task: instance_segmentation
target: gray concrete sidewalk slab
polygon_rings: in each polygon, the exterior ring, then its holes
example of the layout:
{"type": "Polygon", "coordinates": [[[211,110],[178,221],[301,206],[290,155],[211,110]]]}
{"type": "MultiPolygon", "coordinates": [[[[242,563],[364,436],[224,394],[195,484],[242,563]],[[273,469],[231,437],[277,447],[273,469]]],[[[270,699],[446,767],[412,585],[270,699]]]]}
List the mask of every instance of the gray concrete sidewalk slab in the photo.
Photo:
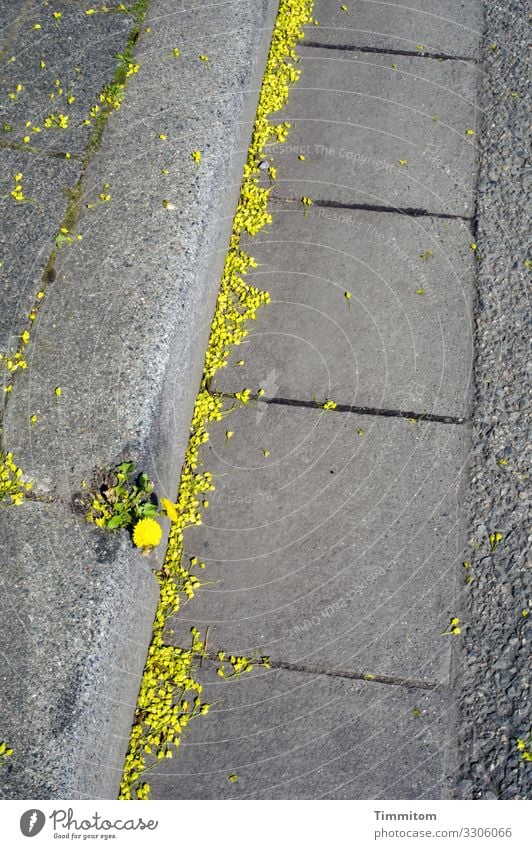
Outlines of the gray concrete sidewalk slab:
{"type": "Polygon", "coordinates": [[[450,640],[439,636],[454,613],[459,511],[457,489],[462,461],[462,429],[458,426],[443,426],[325,411],[264,405],[237,410],[214,428],[202,456],[204,467],[215,475],[216,491],[210,494],[201,526],[187,529],[185,557],[197,556],[207,564],[203,577],[208,583],[182,611],[172,625],[177,645],[186,645],[192,624],[204,631],[209,624],[209,646],[249,656],[255,650],[281,661],[444,682],[449,672],[450,640]],[[234,435],[226,444],[226,430],[230,428],[234,435]]]}
{"type": "Polygon", "coordinates": [[[305,196],[348,204],[359,203],[427,209],[431,212],[467,216],[472,215],[473,187],[475,175],[475,140],[465,132],[476,127],[476,100],[477,68],[466,63],[391,56],[351,56],[337,51],[306,48],[301,58],[301,79],[281,117],[292,124],[289,146],[283,154],[273,146],[272,156],[278,172],[274,195],[295,198],[305,196]],[[300,154],[305,155],[305,162],[297,161],[300,154]]]}
{"type": "Polygon", "coordinates": [[[122,13],[108,13],[84,14],[91,4],[58,2],[52,7],[37,6],[24,9],[24,19],[9,50],[17,61],[1,65],[0,79],[3,107],[1,114],[0,139],[10,143],[22,143],[24,137],[29,136],[29,145],[40,149],[82,153],[91,135],[94,122],[88,113],[93,106],[102,107],[99,96],[104,86],[112,82],[118,62],[116,55],[122,53],[134,23],[133,17],[122,13]],[[68,117],[68,126],[64,129],[54,126],[46,129],[44,121],[52,114],[68,117]],[[11,132],[1,131],[4,124],[12,127],[11,132]],[[54,10],[63,16],[58,20],[53,18],[54,10]],[[17,99],[9,99],[8,92],[15,92],[17,99]],[[16,85],[24,86],[22,91],[16,93],[16,85]],[[41,128],[39,134],[32,131],[34,126],[41,128]],[[67,102],[70,96],[76,98],[72,103],[67,102]],[[85,119],[91,120],[91,125],[84,124],[85,119]],[[26,127],[28,120],[32,126],[26,127]]]}
{"type": "Polygon", "coordinates": [[[19,341],[11,337],[19,336],[26,323],[28,313],[33,304],[57,234],[68,205],[68,190],[74,187],[81,172],[81,164],[74,160],[61,160],[53,157],[37,156],[22,151],[2,150],[2,172],[0,176],[0,217],[2,221],[2,229],[0,233],[0,286],[2,307],[0,311],[0,351],[6,352],[10,347],[10,343],[16,347],[19,341]],[[8,195],[15,187],[14,176],[21,172],[23,192],[30,202],[17,202],[8,195]]]}
{"type": "Polygon", "coordinates": [[[208,715],[188,729],[175,760],[161,762],[148,774],[154,798],[179,799],[393,799],[447,798],[449,705],[445,692],[428,692],[317,675],[274,670],[257,670],[237,680],[225,682],[214,676],[206,662],[200,673],[205,680],[202,698],[215,703],[208,715]],[[231,775],[237,775],[238,781],[229,781],[231,775]]]}
{"type": "Polygon", "coordinates": [[[1,614],[2,626],[2,670],[0,674],[0,708],[3,737],[9,740],[15,752],[0,780],[0,795],[10,798],[116,798],[140,681],[159,588],[152,573],[153,561],[142,557],[125,534],[106,537],[80,517],[65,511],[61,505],[26,502],[21,507],[0,509],[0,536],[9,542],[0,553],[1,614]]]}
{"type": "Polygon", "coordinates": [[[255,286],[269,291],[273,302],[258,314],[244,343],[232,352],[228,367],[219,372],[214,382],[215,389],[232,393],[249,386],[254,392],[263,386],[267,395],[309,401],[326,397],[343,404],[462,416],[467,414],[472,368],[471,318],[475,260],[470,246],[472,234],[464,222],[312,207],[305,216],[301,205],[277,205],[272,225],[246,246],[260,265],[249,277],[255,286]]]}
{"type": "Polygon", "coordinates": [[[483,26],[483,6],[481,0],[404,0],[400,3],[380,2],[376,0],[352,0],[346,4],[329,0],[316,0],[314,7],[314,16],[318,21],[319,27],[312,26],[306,27],[306,39],[328,44],[421,52],[421,47],[428,52],[457,56],[474,57],[478,55],[483,26]],[[347,5],[347,13],[342,10],[342,5],[347,5]]]}

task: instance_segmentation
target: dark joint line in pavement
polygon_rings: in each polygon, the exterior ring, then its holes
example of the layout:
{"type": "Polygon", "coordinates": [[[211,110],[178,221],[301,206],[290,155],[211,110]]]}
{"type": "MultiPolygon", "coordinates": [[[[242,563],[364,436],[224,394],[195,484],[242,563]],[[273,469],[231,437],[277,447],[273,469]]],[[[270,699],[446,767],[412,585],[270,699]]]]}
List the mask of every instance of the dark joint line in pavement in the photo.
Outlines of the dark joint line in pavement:
{"type": "MultiPolygon", "coordinates": [[[[28,153],[38,156],[44,156],[53,158],[66,159],[66,151],[47,149],[31,146],[21,143],[10,142],[5,140],[0,140],[0,149],[6,149],[28,153]]],[[[80,153],[70,153],[70,159],[75,160],[80,160],[84,156],[80,153]]]]}
{"type": "Polygon", "coordinates": [[[386,205],[362,203],[345,203],[337,201],[317,199],[313,199],[313,205],[317,207],[326,208],[332,208],[384,213],[400,214],[412,217],[425,217],[465,221],[470,225],[473,220],[473,216],[464,216],[456,214],[432,212],[423,208],[395,207],[386,205]]]}
{"type": "MultiPolygon", "coordinates": [[[[466,421],[465,417],[452,416],[384,408],[386,409],[337,403],[335,408],[328,412],[347,413],[379,417],[414,419],[419,422],[426,422],[456,425],[463,425],[466,421]]],[[[250,395],[251,399],[272,405],[276,405],[292,407],[302,407],[312,409],[322,409],[315,401],[310,401],[275,397],[269,398],[264,396],[250,395]]],[[[228,398],[234,398],[231,394],[221,393],[228,398]]]]}
{"type": "Polygon", "coordinates": [[[329,44],[316,41],[304,41],[302,46],[313,48],[317,48],[350,52],[356,52],[379,55],[385,55],[400,56],[429,59],[441,61],[458,61],[478,64],[477,60],[473,57],[448,54],[444,53],[434,53],[427,51],[422,51],[364,46],[333,44],[329,44]]]}
{"type": "MultiPolygon", "coordinates": [[[[435,690],[443,686],[441,682],[428,681],[424,679],[408,678],[403,676],[374,674],[367,671],[353,670],[343,670],[336,668],[330,668],[317,665],[309,665],[289,662],[268,658],[269,668],[305,674],[317,675],[363,681],[367,683],[376,683],[403,687],[411,689],[435,690]]],[[[218,660],[218,654],[207,652],[203,654],[203,658],[216,664],[218,660]]],[[[231,653],[226,651],[226,656],[231,653]]]]}
{"type": "Polygon", "coordinates": [[[350,671],[317,666],[308,666],[304,664],[298,664],[281,661],[274,661],[270,659],[270,665],[272,669],[278,668],[283,670],[318,675],[356,680],[361,680],[367,683],[377,683],[414,689],[434,690],[441,686],[438,682],[432,682],[421,679],[411,679],[400,676],[373,674],[366,671],[350,671]]]}

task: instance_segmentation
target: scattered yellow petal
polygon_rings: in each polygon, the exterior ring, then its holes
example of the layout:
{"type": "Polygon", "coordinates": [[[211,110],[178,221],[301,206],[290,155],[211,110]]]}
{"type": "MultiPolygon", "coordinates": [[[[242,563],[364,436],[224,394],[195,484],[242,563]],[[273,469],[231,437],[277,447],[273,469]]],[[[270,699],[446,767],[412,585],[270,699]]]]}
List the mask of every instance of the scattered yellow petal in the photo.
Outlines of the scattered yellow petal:
{"type": "Polygon", "coordinates": [[[169,519],[173,522],[177,521],[178,517],[178,513],[176,505],[168,499],[162,496],[161,500],[161,504],[165,512],[169,519]]]}

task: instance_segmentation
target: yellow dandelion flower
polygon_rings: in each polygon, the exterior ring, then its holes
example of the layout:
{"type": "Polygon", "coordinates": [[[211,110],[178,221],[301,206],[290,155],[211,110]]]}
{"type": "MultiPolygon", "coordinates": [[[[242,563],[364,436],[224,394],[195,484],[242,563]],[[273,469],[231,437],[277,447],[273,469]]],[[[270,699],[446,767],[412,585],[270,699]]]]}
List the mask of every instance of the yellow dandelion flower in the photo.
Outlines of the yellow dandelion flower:
{"type": "Polygon", "coordinates": [[[133,541],[136,546],[144,550],[149,550],[155,547],[160,543],[162,536],[162,528],[154,518],[146,517],[139,520],[136,524],[133,530],[133,541]]]}

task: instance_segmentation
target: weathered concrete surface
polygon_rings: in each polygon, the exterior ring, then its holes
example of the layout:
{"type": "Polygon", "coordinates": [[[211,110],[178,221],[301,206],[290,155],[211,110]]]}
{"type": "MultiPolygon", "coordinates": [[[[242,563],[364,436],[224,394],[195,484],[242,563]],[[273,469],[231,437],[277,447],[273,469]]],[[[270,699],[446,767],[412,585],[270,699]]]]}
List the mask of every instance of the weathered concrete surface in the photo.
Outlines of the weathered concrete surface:
{"type": "Polygon", "coordinates": [[[447,797],[448,737],[452,712],[445,693],[421,691],[305,673],[292,673],[282,670],[256,671],[235,681],[225,682],[213,675],[207,662],[201,672],[205,682],[203,696],[215,705],[182,742],[177,760],[161,762],[149,774],[155,798],[192,799],[434,799],[447,797]],[[236,774],[239,781],[231,782],[228,777],[236,774]]]}
{"type": "Polygon", "coordinates": [[[60,253],[57,278],[45,300],[37,323],[30,369],[22,376],[5,417],[6,438],[26,472],[46,491],[73,492],[95,466],[108,465],[124,454],[134,457],[139,467],[148,468],[160,493],[173,498],[188,434],[188,429],[239,188],[272,21],[273,2],[231,4],[240,28],[226,30],[227,8],[219,11],[218,59],[208,66],[196,57],[213,37],[211,29],[198,47],[198,33],[186,30],[190,20],[163,3],[154,5],[149,45],[151,59],[139,57],[141,71],[129,79],[126,99],[120,111],[111,116],[103,144],[86,175],[77,228],[84,240],[60,253]],[[173,39],[192,57],[182,64],[168,48],[168,30],[173,28],[173,39]],[[110,202],[97,204],[103,183],[109,183],[110,202]],[[27,411],[31,407],[39,416],[39,426],[29,428],[27,411]],[[197,148],[204,153],[198,170],[190,155],[197,148]],[[53,390],[57,384],[64,389],[58,407],[53,390]],[[209,85],[210,107],[204,108],[204,86],[209,85]],[[239,81],[228,92],[228,76],[239,81]],[[163,199],[173,203],[175,210],[164,209],[163,199]]]}
{"type": "Polygon", "coordinates": [[[482,32],[483,6],[481,0],[407,0],[401,3],[380,2],[376,0],[355,0],[347,4],[348,12],[341,11],[342,3],[334,3],[329,0],[316,0],[313,13],[320,26],[309,26],[306,30],[307,39],[326,44],[419,52],[428,52],[456,56],[474,57],[478,55],[480,38],[482,32]]]}
{"type": "MultiPolygon", "coordinates": [[[[186,645],[191,624],[208,636],[208,653],[269,655],[277,672],[256,672],[240,682],[209,684],[208,699],[218,701],[214,711],[191,729],[177,760],[155,768],[150,777],[155,798],[438,798],[449,796],[449,775],[456,771],[456,749],[452,657],[454,636],[442,636],[453,616],[461,618],[456,587],[463,581],[462,471],[469,448],[468,426],[398,418],[396,408],[468,418],[470,398],[473,237],[470,227],[475,173],[474,139],[477,72],[471,63],[305,47],[301,79],[280,119],[293,124],[286,149],[274,145],[270,152],[278,177],[272,193],[274,225],[245,247],[259,262],[252,282],[273,293],[273,303],[259,314],[253,332],[215,384],[226,392],[264,389],[266,398],[236,411],[211,429],[211,438],[202,451],[203,466],[215,474],[216,491],[210,495],[201,526],[186,532],[186,555],[205,561],[205,584],[172,625],[175,644],[186,645]],[[410,723],[422,694],[432,718],[431,759],[410,723]],[[370,415],[316,409],[311,399],[378,408],[370,415]],[[430,211],[431,217],[399,215],[392,207],[416,207],[430,211]],[[342,205],[387,205],[389,212],[335,208],[342,205]],[[352,683],[369,672],[389,683],[352,683]],[[303,195],[315,201],[304,216],[303,195]]],[[[421,17],[416,10],[394,7],[384,25],[400,38],[415,31],[421,17]],[[392,19],[404,14],[406,22],[394,29],[392,19]]],[[[445,43],[451,30],[431,6],[430,46],[445,43]]],[[[475,50],[477,34],[467,42],[447,44],[446,53],[475,50]]],[[[331,4],[318,4],[315,17],[336,20],[331,4]]],[[[343,43],[350,43],[349,15],[343,14],[343,43]]],[[[478,12],[475,4],[460,20],[467,26],[478,12]]],[[[374,46],[390,50],[390,39],[382,38],[374,46]]],[[[365,2],[352,11],[363,21],[365,2]]],[[[308,28],[307,42],[320,31],[308,28]]]]}
{"type": "Polygon", "coordinates": [[[57,234],[68,204],[68,190],[74,187],[81,172],[81,165],[78,161],[35,156],[22,151],[3,150],[0,155],[2,162],[2,172],[0,176],[0,216],[3,224],[0,233],[0,298],[1,302],[0,319],[0,351],[5,352],[17,347],[18,341],[15,337],[20,335],[29,311],[33,304],[57,234]],[[23,174],[22,184],[24,193],[32,202],[18,203],[8,196],[14,187],[13,178],[18,172],[23,174]]]}
{"type": "Polygon", "coordinates": [[[228,368],[219,373],[214,386],[230,394],[245,387],[264,387],[266,396],[304,400],[332,398],[336,403],[460,416],[467,412],[472,368],[471,322],[475,261],[470,245],[472,234],[465,222],[372,213],[311,207],[305,217],[301,205],[275,205],[273,225],[246,246],[260,266],[249,276],[255,285],[270,292],[273,304],[258,313],[247,340],[233,352],[228,368]],[[238,368],[231,367],[242,359],[245,363],[238,368]]]}
{"type": "Polygon", "coordinates": [[[272,154],[279,170],[274,195],[299,199],[302,195],[347,204],[359,203],[425,209],[431,212],[468,216],[472,214],[475,167],[474,137],[466,135],[466,129],[475,129],[477,69],[472,64],[410,57],[353,55],[338,51],[303,47],[301,60],[302,78],[283,114],[293,125],[289,145],[282,153],[274,148],[272,154]],[[305,162],[297,161],[300,154],[305,155],[305,162]]]}
{"type": "Polygon", "coordinates": [[[133,17],[122,13],[100,13],[87,16],[84,11],[91,6],[84,2],[58,2],[52,5],[27,6],[16,24],[16,35],[12,41],[9,53],[16,57],[16,61],[2,64],[0,74],[3,108],[1,113],[0,140],[12,143],[21,143],[27,134],[30,138],[30,145],[42,150],[74,153],[83,151],[89,139],[93,125],[84,124],[84,120],[91,120],[89,112],[94,105],[101,107],[99,96],[105,84],[112,82],[117,64],[116,54],[122,52],[134,23],[133,17]],[[68,116],[68,126],[64,129],[56,127],[46,128],[43,122],[51,113],[68,116]],[[15,91],[18,84],[24,86],[13,101],[7,98],[7,92],[15,91]],[[13,128],[8,132],[1,129],[5,122],[13,128]],[[53,12],[60,12],[63,16],[58,20],[53,18],[53,12]],[[40,127],[41,132],[33,133],[32,126],[40,127]],[[27,121],[32,122],[30,129],[25,126],[27,121]],[[67,98],[74,96],[75,100],[69,103],[67,98]],[[41,29],[34,29],[35,24],[40,24],[41,29]]]}
{"type": "Polygon", "coordinates": [[[5,798],[116,798],[135,704],[159,590],[152,573],[153,561],[134,551],[126,534],[104,535],[57,504],[25,503],[20,507],[0,510],[0,535],[3,541],[0,560],[2,638],[0,684],[1,735],[13,746],[14,754],[0,772],[0,795],[5,798]]]}
{"type": "Polygon", "coordinates": [[[182,611],[172,625],[178,645],[185,645],[189,628],[194,624],[204,633],[208,624],[210,648],[248,656],[256,651],[278,660],[314,666],[445,682],[449,675],[450,641],[439,636],[454,613],[456,559],[459,554],[459,508],[456,489],[461,467],[461,427],[388,420],[327,411],[265,405],[236,412],[214,428],[202,458],[206,468],[215,474],[216,491],[210,496],[202,525],[187,532],[186,556],[197,556],[207,564],[205,579],[210,581],[182,611]],[[226,446],[226,428],[235,433],[226,446]]]}
{"type": "MultiPolygon", "coordinates": [[[[126,456],[150,473],[159,494],[174,498],[237,198],[276,8],[274,0],[225,4],[193,17],[171,2],[152,0],[137,53],[141,71],[129,79],[122,108],[110,116],[99,151],[83,175],[83,189],[75,229],[84,239],[61,250],[25,355],[30,367],[18,377],[4,415],[4,441],[41,497],[51,493],[60,500],[52,506],[25,505],[1,514],[6,557],[12,579],[27,587],[29,565],[17,553],[34,543],[40,579],[31,585],[30,611],[37,608],[44,638],[38,653],[34,652],[34,635],[11,639],[19,630],[17,590],[2,622],[13,672],[7,687],[8,717],[0,733],[13,744],[16,754],[1,788],[5,796],[66,798],[116,796],[154,614],[155,584],[141,559],[125,533],[113,541],[61,510],[95,467],[112,464],[126,456]],[[30,692],[17,666],[27,652],[27,675],[40,663],[30,692]],[[111,201],[98,203],[104,183],[110,183],[111,201]],[[200,169],[195,168],[190,152],[199,149],[204,153],[200,169]],[[45,526],[32,519],[40,508],[47,518],[45,526]],[[53,599],[65,592],[67,602],[56,607],[53,599]],[[211,57],[208,66],[197,57],[202,53],[211,57]],[[54,637],[60,645],[56,667],[54,637]],[[176,60],[170,44],[183,52],[176,60]],[[29,416],[35,414],[39,420],[30,428],[29,416]],[[164,209],[163,200],[171,201],[175,209],[164,209]],[[92,611],[79,614],[78,603],[92,611]],[[41,623],[40,611],[52,627],[41,623]]],[[[60,209],[49,232],[50,253],[60,221],[60,209]]],[[[38,245],[28,238],[25,249],[29,257],[38,245]]],[[[74,10],[85,22],[84,3],[74,10]]],[[[27,305],[20,303],[20,322],[24,320],[27,305]]],[[[95,64],[104,62],[96,45],[95,64]]]]}
{"type": "Polygon", "coordinates": [[[24,22],[24,17],[23,12],[32,5],[31,0],[0,0],[0,58],[9,57],[10,48],[13,43],[17,33],[24,22]]]}

